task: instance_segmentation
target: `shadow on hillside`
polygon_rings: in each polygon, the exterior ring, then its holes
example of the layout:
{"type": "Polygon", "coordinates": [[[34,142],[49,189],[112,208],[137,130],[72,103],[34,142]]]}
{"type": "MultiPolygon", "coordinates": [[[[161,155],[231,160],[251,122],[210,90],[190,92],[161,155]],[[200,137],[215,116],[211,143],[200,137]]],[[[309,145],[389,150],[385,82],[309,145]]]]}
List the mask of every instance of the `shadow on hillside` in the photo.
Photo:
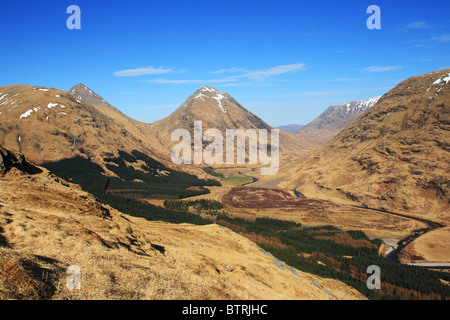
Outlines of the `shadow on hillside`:
{"type": "Polygon", "coordinates": [[[0,225],[0,247],[9,247],[8,241],[7,240],[3,235],[2,233],[5,231],[3,229],[0,225]]]}

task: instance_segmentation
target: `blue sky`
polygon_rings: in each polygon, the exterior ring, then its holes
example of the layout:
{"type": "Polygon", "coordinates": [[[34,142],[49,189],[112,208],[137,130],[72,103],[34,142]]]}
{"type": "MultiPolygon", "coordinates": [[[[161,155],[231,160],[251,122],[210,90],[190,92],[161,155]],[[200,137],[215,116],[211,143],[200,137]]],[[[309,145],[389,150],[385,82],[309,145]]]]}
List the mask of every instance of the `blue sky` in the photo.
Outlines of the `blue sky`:
{"type": "Polygon", "coordinates": [[[44,86],[67,90],[76,84],[82,82],[126,114],[140,121],[152,122],[170,114],[201,86],[208,85],[230,94],[248,109],[273,126],[295,123],[306,124],[331,105],[382,95],[401,81],[409,77],[450,67],[450,0],[408,1],[351,0],[341,1],[266,1],[262,0],[220,1],[211,0],[157,1],[148,0],[106,1],[57,0],[53,1],[2,1],[0,8],[1,49],[0,54],[0,86],[19,83],[44,86]],[[381,30],[369,30],[366,25],[368,7],[373,4],[381,7],[381,30]],[[66,13],[68,5],[78,5],[81,10],[81,30],[69,30],[65,24],[70,15],[66,13]]]}

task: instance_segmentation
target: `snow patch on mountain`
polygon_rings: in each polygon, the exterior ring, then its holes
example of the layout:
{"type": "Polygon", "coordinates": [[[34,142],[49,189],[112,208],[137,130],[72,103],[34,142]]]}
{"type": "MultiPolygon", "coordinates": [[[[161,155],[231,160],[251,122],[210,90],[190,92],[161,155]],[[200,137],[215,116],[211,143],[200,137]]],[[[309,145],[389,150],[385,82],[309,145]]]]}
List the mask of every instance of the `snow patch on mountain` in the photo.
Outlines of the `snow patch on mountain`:
{"type": "Polygon", "coordinates": [[[31,109],[22,114],[19,119],[21,119],[29,117],[33,112],[38,112],[36,111],[40,110],[40,107],[35,107],[31,109]]]}
{"type": "Polygon", "coordinates": [[[336,106],[335,107],[336,109],[341,111],[345,113],[347,115],[352,115],[362,113],[369,109],[370,108],[377,103],[381,96],[377,96],[379,97],[376,97],[360,101],[353,101],[342,105],[336,106]]]}
{"type": "Polygon", "coordinates": [[[227,110],[224,109],[222,105],[222,99],[223,99],[226,97],[221,94],[219,94],[215,97],[211,97],[214,99],[218,101],[219,106],[224,113],[227,113],[227,110]]]}

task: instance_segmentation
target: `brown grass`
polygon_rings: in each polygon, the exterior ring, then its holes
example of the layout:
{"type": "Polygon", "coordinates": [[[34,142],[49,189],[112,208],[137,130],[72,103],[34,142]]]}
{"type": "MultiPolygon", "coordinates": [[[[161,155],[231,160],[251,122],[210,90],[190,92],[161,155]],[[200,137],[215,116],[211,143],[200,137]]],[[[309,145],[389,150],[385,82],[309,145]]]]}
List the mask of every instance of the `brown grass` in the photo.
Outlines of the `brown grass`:
{"type": "Polygon", "coordinates": [[[302,278],[278,268],[271,257],[264,254],[255,243],[227,228],[216,225],[196,226],[185,224],[175,225],[126,216],[108,206],[100,205],[96,207],[89,194],[71,186],[67,187],[55,182],[45,173],[31,177],[13,170],[7,176],[0,179],[0,231],[6,245],[0,252],[2,271],[0,290],[2,299],[220,299],[331,299],[331,296],[311,285],[312,280],[342,299],[359,299],[363,298],[357,291],[338,281],[325,279],[299,271],[302,278]],[[69,290],[66,286],[66,269],[72,265],[79,266],[82,272],[81,290],[69,290]],[[47,188],[41,188],[44,181],[47,188]]]}
{"type": "Polygon", "coordinates": [[[369,241],[362,239],[353,239],[349,234],[345,233],[341,233],[330,236],[320,235],[313,237],[317,239],[327,240],[331,240],[339,244],[346,245],[354,247],[362,247],[373,248],[377,248],[377,246],[369,241]]]}
{"type": "Polygon", "coordinates": [[[258,217],[265,217],[296,222],[306,226],[323,226],[332,225],[345,230],[362,230],[370,237],[385,238],[401,238],[406,236],[416,229],[423,228],[425,224],[409,219],[390,215],[386,213],[325,201],[295,196],[292,191],[262,188],[242,187],[237,187],[222,196],[222,200],[225,206],[224,210],[235,216],[253,221],[258,217]]]}
{"type": "Polygon", "coordinates": [[[450,227],[443,227],[429,232],[421,236],[415,240],[404,249],[402,260],[410,262],[435,262],[450,263],[450,227]]]}
{"type": "Polygon", "coordinates": [[[18,299],[23,300],[51,299],[56,289],[53,284],[56,278],[61,276],[61,269],[53,264],[45,263],[44,259],[28,254],[20,253],[4,248],[0,248],[0,300],[18,299]],[[50,265],[49,268],[44,267],[45,264],[50,265]]]}

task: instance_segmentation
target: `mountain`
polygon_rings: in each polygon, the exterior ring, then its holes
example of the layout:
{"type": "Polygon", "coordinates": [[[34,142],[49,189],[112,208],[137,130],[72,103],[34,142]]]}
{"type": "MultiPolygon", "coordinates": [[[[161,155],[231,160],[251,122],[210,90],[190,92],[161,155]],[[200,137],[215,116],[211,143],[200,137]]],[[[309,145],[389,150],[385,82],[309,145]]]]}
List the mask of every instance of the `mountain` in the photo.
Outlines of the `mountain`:
{"type": "MultiPolygon", "coordinates": [[[[149,124],[140,122],[130,118],[109,104],[104,99],[84,85],[80,84],[70,90],[73,94],[58,89],[25,85],[16,85],[0,87],[0,120],[2,124],[0,131],[0,143],[12,151],[26,153],[31,160],[39,164],[73,158],[79,156],[97,163],[107,171],[104,159],[119,155],[117,151],[122,150],[129,153],[134,150],[144,153],[168,166],[173,166],[170,156],[170,151],[160,144],[155,129],[149,124]]],[[[204,171],[191,166],[177,166],[177,169],[200,175],[205,175],[204,171]]]]}
{"type": "Polygon", "coordinates": [[[17,155],[8,150],[4,148],[0,144],[0,174],[5,174],[14,168],[15,168],[25,173],[31,174],[43,172],[41,170],[32,164],[31,164],[26,160],[24,155],[21,154],[17,155]]]}
{"type": "MultiPolygon", "coordinates": [[[[0,299],[41,300],[128,300],[179,299],[198,300],[221,299],[274,299],[314,299],[318,300],[339,299],[365,299],[360,293],[342,282],[317,276],[275,263],[274,257],[267,254],[253,242],[228,229],[215,224],[196,226],[189,224],[173,224],[147,220],[126,215],[100,202],[94,197],[73,184],[56,177],[45,168],[37,167],[33,174],[23,169],[24,163],[13,161],[16,165],[6,165],[8,169],[0,173],[0,299]],[[82,274],[77,283],[77,270],[82,274]],[[70,290],[70,284],[74,289],[79,282],[79,289],[70,290]]],[[[0,161],[7,162],[24,157],[9,151],[0,146],[0,161]]]]}
{"type": "MultiPolygon", "coordinates": [[[[30,160],[45,167],[61,178],[79,184],[84,190],[92,193],[99,197],[106,196],[105,202],[123,211],[124,198],[143,201],[157,197],[168,199],[175,199],[209,193],[204,187],[221,185],[216,178],[211,177],[203,169],[190,165],[174,165],[171,159],[169,150],[160,144],[155,131],[150,125],[133,120],[109,105],[92,104],[83,101],[71,94],[57,89],[19,85],[0,87],[0,120],[2,124],[0,131],[0,143],[14,152],[26,153],[30,160]]],[[[147,211],[158,214],[158,210],[153,206],[141,204],[141,212],[147,211]]],[[[180,219],[184,222],[195,220],[195,217],[187,216],[180,219]]],[[[178,221],[178,216],[170,216],[178,221]]],[[[166,218],[162,213],[159,218],[166,218]]]]}
{"type": "Polygon", "coordinates": [[[338,134],[331,142],[289,165],[281,172],[287,178],[278,186],[297,190],[308,196],[349,202],[369,207],[399,212],[403,212],[423,218],[432,218],[444,223],[450,223],[450,152],[450,68],[410,78],[402,82],[379,99],[378,103],[338,134]]]}
{"type": "Polygon", "coordinates": [[[297,124],[289,124],[291,125],[286,125],[277,127],[277,129],[282,130],[289,132],[295,132],[299,130],[303,127],[303,125],[297,124]]]}
{"type": "Polygon", "coordinates": [[[108,108],[108,112],[102,110],[105,106],[88,103],[66,92],[57,89],[22,85],[0,87],[0,119],[3,124],[0,133],[0,142],[11,150],[26,153],[30,159],[38,163],[53,161],[74,157],[80,155],[101,163],[104,156],[110,153],[117,153],[117,149],[137,149],[147,152],[156,157],[160,157],[162,147],[158,149],[158,142],[152,129],[147,125],[130,119],[108,108]]]}
{"type": "Polygon", "coordinates": [[[341,105],[331,106],[315,119],[313,121],[299,129],[296,133],[296,135],[316,142],[319,144],[325,144],[334,138],[337,134],[370,108],[377,103],[380,97],[376,97],[360,101],[352,101],[341,105]]]}
{"type": "MultiPolygon", "coordinates": [[[[204,86],[199,89],[193,94],[177,109],[172,114],[165,118],[152,124],[157,131],[161,143],[170,150],[178,143],[171,141],[171,135],[174,130],[179,129],[187,129],[193,137],[194,127],[194,121],[202,121],[203,127],[203,132],[207,129],[217,129],[222,132],[224,138],[226,129],[266,129],[270,134],[270,130],[275,129],[245,108],[231,96],[212,87],[204,86]]],[[[287,132],[280,131],[280,155],[281,161],[289,161],[301,154],[306,150],[310,150],[314,145],[299,137],[287,132]]]]}
{"type": "Polygon", "coordinates": [[[223,131],[229,128],[242,128],[246,129],[253,128],[265,129],[270,130],[271,128],[268,124],[246,109],[233,98],[229,94],[223,93],[214,88],[204,86],[198,90],[185,101],[182,105],[166,118],[156,122],[154,124],[158,131],[159,136],[162,141],[170,141],[170,133],[174,130],[179,128],[192,129],[195,121],[204,121],[204,127],[212,128],[216,128],[223,131]]]}
{"type": "Polygon", "coordinates": [[[113,107],[99,95],[93,91],[83,84],[79,83],[67,91],[78,99],[84,102],[97,105],[102,105],[104,106],[113,107]]]}

